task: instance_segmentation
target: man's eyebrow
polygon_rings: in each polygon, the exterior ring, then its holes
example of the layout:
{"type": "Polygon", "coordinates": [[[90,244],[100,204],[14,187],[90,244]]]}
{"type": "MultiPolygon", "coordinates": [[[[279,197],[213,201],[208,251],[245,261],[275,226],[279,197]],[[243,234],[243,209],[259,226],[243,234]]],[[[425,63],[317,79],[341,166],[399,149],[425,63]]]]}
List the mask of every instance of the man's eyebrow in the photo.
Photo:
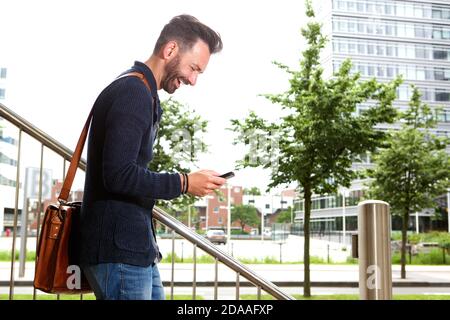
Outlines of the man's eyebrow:
{"type": "Polygon", "coordinates": [[[196,70],[197,71],[200,73],[203,73],[203,71],[197,64],[193,64],[193,66],[196,70]]]}

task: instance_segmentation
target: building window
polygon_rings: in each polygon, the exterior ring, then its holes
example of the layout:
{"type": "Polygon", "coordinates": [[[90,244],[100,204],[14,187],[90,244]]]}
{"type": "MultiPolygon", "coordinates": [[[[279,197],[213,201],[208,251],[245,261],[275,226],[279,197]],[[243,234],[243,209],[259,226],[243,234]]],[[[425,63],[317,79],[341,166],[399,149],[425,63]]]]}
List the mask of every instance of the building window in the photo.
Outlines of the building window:
{"type": "Polygon", "coordinates": [[[3,185],[12,187],[16,187],[16,182],[13,180],[11,180],[1,175],[0,176],[0,185],[3,185]]]}
{"type": "Polygon", "coordinates": [[[425,38],[425,29],[421,26],[416,25],[415,28],[415,37],[418,38],[425,38]]]}
{"type": "Polygon", "coordinates": [[[13,138],[8,136],[6,137],[3,136],[3,132],[1,128],[0,129],[0,141],[2,141],[8,143],[12,145],[18,145],[18,141],[17,140],[13,138]]]}
{"type": "Polygon", "coordinates": [[[222,217],[219,217],[218,220],[218,224],[222,224],[223,222],[223,221],[222,217]]]}
{"type": "Polygon", "coordinates": [[[270,209],[270,204],[266,204],[265,207],[266,209],[270,209]]]}
{"type": "Polygon", "coordinates": [[[357,29],[358,33],[364,33],[365,31],[365,27],[364,23],[360,22],[357,22],[357,29]]]}
{"type": "Polygon", "coordinates": [[[0,89],[0,99],[4,99],[5,97],[5,89],[1,88],[0,89]]]}
{"type": "Polygon", "coordinates": [[[364,3],[360,2],[357,2],[356,5],[357,11],[360,12],[364,12],[364,3]]]}
{"type": "Polygon", "coordinates": [[[16,168],[17,164],[17,161],[13,159],[12,159],[0,152],[0,163],[3,163],[8,165],[15,166],[16,168]]]}
{"type": "Polygon", "coordinates": [[[386,70],[386,76],[390,78],[393,78],[395,75],[394,67],[392,66],[388,66],[386,70]]]}
{"type": "Polygon", "coordinates": [[[432,9],[432,18],[435,19],[442,19],[442,10],[438,9],[432,9]]]}
{"type": "Polygon", "coordinates": [[[353,33],[356,31],[356,23],[352,21],[351,23],[349,20],[348,25],[348,32],[353,33]]]}
{"type": "Polygon", "coordinates": [[[352,54],[356,53],[356,44],[354,43],[349,43],[348,46],[348,53],[352,54]]]}
{"type": "Polygon", "coordinates": [[[385,52],[385,47],[382,45],[377,45],[377,55],[380,56],[384,56],[385,52]]]}
{"type": "Polygon", "coordinates": [[[434,49],[433,52],[433,58],[436,60],[447,60],[448,56],[448,52],[445,50],[434,49]]]}
{"type": "Polygon", "coordinates": [[[434,74],[435,80],[438,80],[443,81],[448,80],[445,75],[444,69],[442,68],[435,68],[434,74]]]}
{"type": "Polygon", "coordinates": [[[385,34],[388,36],[394,36],[395,34],[395,26],[391,25],[389,25],[389,24],[385,26],[385,34]]]}
{"type": "Polygon", "coordinates": [[[443,122],[447,123],[450,122],[450,109],[446,110],[442,110],[442,111],[438,113],[437,118],[439,122],[443,122]]]}
{"type": "Polygon", "coordinates": [[[425,69],[423,68],[417,68],[416,71],[416,80],[425,80],[425,69]]]}
{"type": "Polygon", "coordinates": [[[443,102],[450,101],[450,92],[448,92],[442,89],[436,89],[435,94],[435,101],[439,102],[443,102]]]}
{"type": "Polygon", "coordinates": [[[402,86],[398,88],[398,99],[401,100],[408,100],[408,88],[404,86],[402,86]]]}
{"type": "Polygon", "coordinates": [[[213,211],[214,213],[218,213],[219,211],[219,207],[214,207],[213,211]]]}
{"type": "Polygon", "coordinates": [[[357,47],[358,47],[358,53],[361,54],[365,54],[366,52],[365,48],[366,50],[366,48],[365,44],[361,43],[359,43],[357,47]]]}
{"type": "Polygon", "coordinates": [[[394,47],[392,46],[387,46],[386,49],[386,56],[392,57],[393,55],[394,57],[394,47]]]}
{"type": "Polygon", "coordinates": [[[433,39],[442,39],[442,28],[437,28],[436,26],[433,30],[433,39]]]}
{"type": "Polygon", "coordinates": [[[424,59],[428,59],[427,52],[427,50],[423,47],[416,47],[416,58],[424,59]]]}
{"type": "Polygon", "coordinates": [[[7,74],[7,69],[5,68],[0,68],[0,78],[5,79],[7,74]]]}
{"type": "Polygon", "coordinates": [[[355,12],[356,10],[355,2],[351,1],[347,3],[348,7],[348,11],[351,12],[355,12]]]}
{"type": "Polygon", "coordinates": [[[385,14],[388,15],[395,15],[395,5],[393,4],[385,4],[385,14]]]}

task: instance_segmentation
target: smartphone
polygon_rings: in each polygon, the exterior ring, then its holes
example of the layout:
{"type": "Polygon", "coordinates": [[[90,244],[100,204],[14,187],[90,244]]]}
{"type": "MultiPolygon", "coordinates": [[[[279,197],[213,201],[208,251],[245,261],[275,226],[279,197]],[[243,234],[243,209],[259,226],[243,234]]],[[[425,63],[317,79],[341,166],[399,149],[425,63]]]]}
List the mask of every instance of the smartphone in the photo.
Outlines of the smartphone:
{"type": "Polygon", "coordinates": [[[219,177],[227,179],[231,178],[235,176],[234,172],[231,171],[224,174],[219,176],[219,177]]]}

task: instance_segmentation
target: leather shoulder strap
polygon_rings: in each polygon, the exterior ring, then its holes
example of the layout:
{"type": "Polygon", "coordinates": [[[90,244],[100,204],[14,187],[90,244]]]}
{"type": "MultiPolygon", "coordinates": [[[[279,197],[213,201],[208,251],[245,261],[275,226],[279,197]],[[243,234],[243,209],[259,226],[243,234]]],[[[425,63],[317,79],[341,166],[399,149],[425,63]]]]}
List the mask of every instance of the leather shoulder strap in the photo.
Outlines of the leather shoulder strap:
{"type": "Polygon", "coordinates": [[[118,77],[116,80],[121,78],[129,76],[133,76],[137,77],[144,82],[144,83],[148,89],[149,90],[151,91],[151,88],[147,80],[143,74],[139,72],[130,72],[125,74],[124,74],[118,77]]]}
{"type": "MultiPolygon", "coordinates": [[[[74,152],[72,157],[68,171],[63,183],[61,191],[57,200],[62,204],[68,203],[67,202],[74,179],[84,147],[90,125],[93,114],[93,108],[92,108],[82,131],[74,152]]],[[[142,73],[136,72],[131,72],[123,75],[117,78],[116,80],[127,76],[133,76],[137,77],[143,81],[147,88],[151,91],[151,88],[147,80],[142,73]]],[[[155,106],[155,101],[153,101],[153,102],[155,106]]]]}

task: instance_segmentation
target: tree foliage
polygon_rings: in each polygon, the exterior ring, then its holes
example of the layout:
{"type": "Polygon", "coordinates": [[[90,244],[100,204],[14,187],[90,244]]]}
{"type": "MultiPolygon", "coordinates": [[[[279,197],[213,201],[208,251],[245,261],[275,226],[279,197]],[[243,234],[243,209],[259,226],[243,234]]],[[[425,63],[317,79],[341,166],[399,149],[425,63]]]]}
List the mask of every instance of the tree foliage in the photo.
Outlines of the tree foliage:
{"type": "Polygon", "coordinates": [[[250,188],[245,188],[244,191],[244,195],[249,195],[260,196],[261,194],[261,192],[259,188],[257,187],[254,187],[250,188]]]}
{"type": "MultiPolygon", "coordinates": [[[[323,72],[320,62],[320,53],[328,40],[322,34],[320,24],[312,20],[301,31],[307,42],[307,48],[303,52],[299,71],[291,70],[288,66],[275,62],[277,66],[287,72],[290,77],[290,87],[285,93],[264,95],[274,104],[279,105],[288,114],[281,117],[280,121],[272,122],[266,121],[252,111],[243,121],[236,119],[232,119],[232,130],[239,134],[234,142],[249,145],[251,149],[242,161],[238,162],[238,167],[262,167],[271,169],[271,181],[268,188],[297,181],[301,188],[305,202],[304,234],[305,238],[304,256],[305,276],[304,296],[310,296],[309,250],[309,227],[312,193],[320,194],[336,192],[339,186],[349,186],[356,173],[351,170],[352,163],[359,155],[369,151],[374,151],[383,141],[385,132],[374,130],[374,125],[381,123],[393,123],[397,112],[391,104],[396,97],[396,89],[401,82],[401,78],[388,83],[379,83],[374,79],[362,81],[359,74],[352,74],[350,61],[346,60],[335,74],[330,79],[324,79],[323,72]],[[357,105],[370,100],[375,105],[366,111],[358,112],[357,105]],[[260,143],[262,137],[268,143],[260,143]],[[255,161],[255,154],[260,158],[255,161]],[[256,140],[254,134],[259,135],[256,140]]],[[[307,14],[310,18],[314,17],[311,3],[307,1],[307,14]]]]}
{"type": "MultiPolygon", "coordinates": [[[[207,121],[201,119],[195,112],[174,99],[171,98],[160,103],[164,113],[161,120],[157,137],[154,144],[154,157],[149,165],[149,169],[156,172],[190,172],[189,165],[195,164],[198,160],[198,154],[207,152],[207,147],[203,142],[203,134],[206,133],[207,121]]],[[[157,204],[172,214],[178,211],[185,211],[187,207],[195,202],[196,197],[185,195],[176,199],[170,201],[158,200],[157,204]]]]}
{"type": "Polygon", "coordinates": [[[276,219],[276,223],[291,223],[292,218],[292,214],[290,206],[287,210],[284,210],[280,212],[276,219]]]}
{"type": "Polygon", "coordinates": [[[406,238],[410,213],[419,212],[424,209],[436,207],[435,198],[445,193],[449,186],[450,172],[450,159],[445,150],[448,140],[434,135],[428,130],[436,126],[436,118],[431,109],[428,105],[421,103],[419,90],[413,86],[413,94],[407,111],[402,114],[403,123],[400,130],[392,131],[385,147],[378,151],[373,158],[376,165],[374,169],[368,170],[368,174],[373,180],[370,185],[369,196],[375,198],[381,199],[389,203],[392,214],[401,215],[403,220],[402,229],[402,246],[401,273],[402,279],[406,277],[405,265],[406,261],[405,251],[407,238],[406,238]]]}
{"type": "Polygon", "coordinates": [[[243,231],[245,227],[246,226],[253,226],[258,225],[259,221],[259,220],[256,208],[252,206],[248,205],[237,205],[232,207],[231,212],[231,221],[233,222],[238,221],[240,224],[243,231]]]}

